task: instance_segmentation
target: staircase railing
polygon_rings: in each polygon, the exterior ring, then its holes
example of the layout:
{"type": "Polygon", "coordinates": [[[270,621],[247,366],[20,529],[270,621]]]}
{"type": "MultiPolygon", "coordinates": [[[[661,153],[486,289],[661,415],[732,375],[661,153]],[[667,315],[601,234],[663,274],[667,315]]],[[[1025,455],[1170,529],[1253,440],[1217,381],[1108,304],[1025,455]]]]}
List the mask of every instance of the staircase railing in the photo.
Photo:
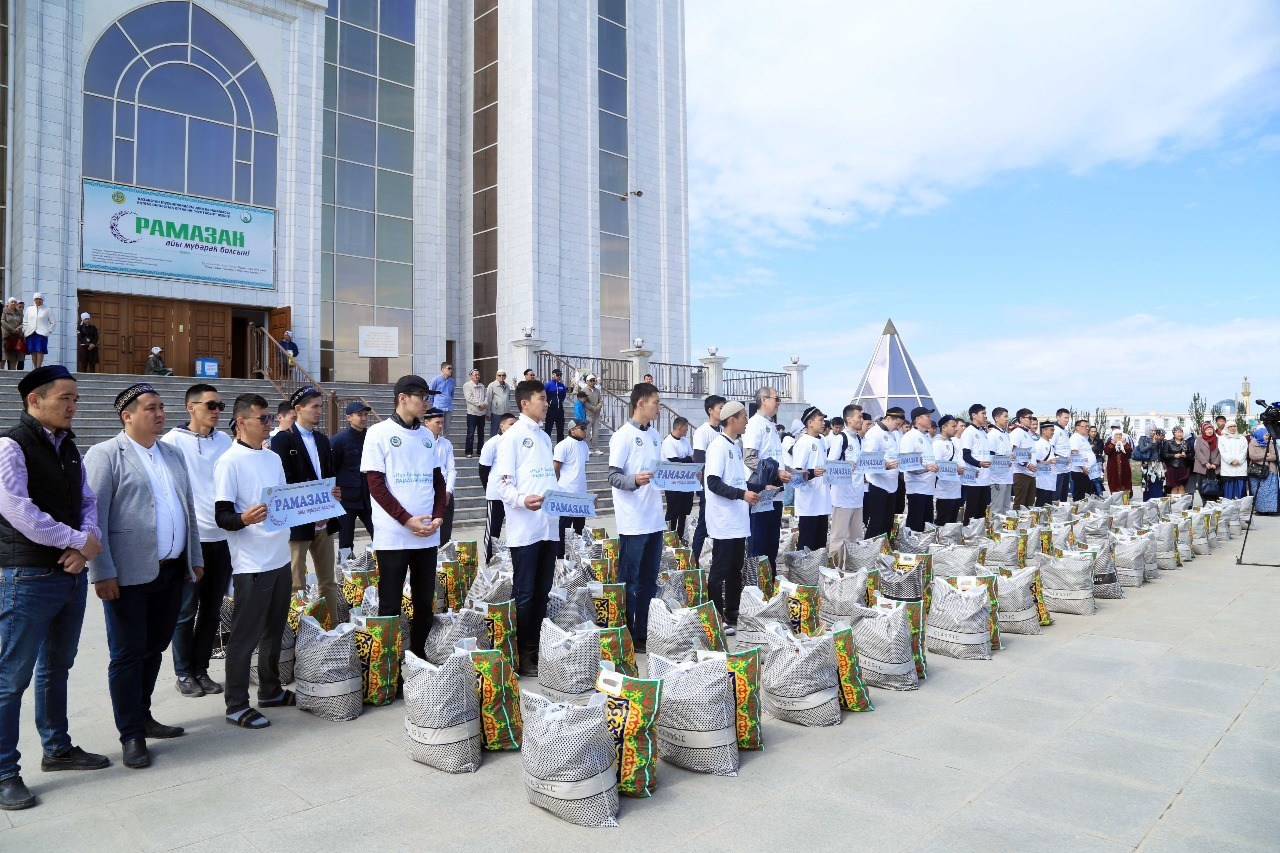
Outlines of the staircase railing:
{"type": "MultiPolygon", "coordinates": [[[[560,367],[569,390],[566,399],[566,406],[578,390],[576,381],[585,377],[589,371],[576,362],[576,357],[567,357],[545,350],[538,350],[535,354],[538,360],[536,369],[540,377],[550,376],[550,368],[560,367]]],[[[629,387],[626,398],[600,383],[597,387],[601,393],[602,406],[599,419],[612,433],[625,424],[630,414],[629,387]]],[[[664,436],[669,432],[676,418],[681,417],[680,413],[660,402],[659,416],[653,425],[664,436]]]]}
{"type": "Polygon", "coordinates": [[[263,327],[251,324],[249,328],[250,338],[250,376],[257,375],[269,380],[280,396],[287,402],[299,388],[309,385],[320,391],[324,402],[326,429],[331,436],[340,427],[338,395],[325,389],[311,374],[298,364],[291,354],[263,327]]]}
{"type": "Polygon", "coordinates": [[[768,386],[776,389],[784,400],[792,399],[788,374],[784,372],[760,371],[732,369],[724,369],[722,376],[721,395],[732,400],[751,400],[760,388],[768,386]]]}

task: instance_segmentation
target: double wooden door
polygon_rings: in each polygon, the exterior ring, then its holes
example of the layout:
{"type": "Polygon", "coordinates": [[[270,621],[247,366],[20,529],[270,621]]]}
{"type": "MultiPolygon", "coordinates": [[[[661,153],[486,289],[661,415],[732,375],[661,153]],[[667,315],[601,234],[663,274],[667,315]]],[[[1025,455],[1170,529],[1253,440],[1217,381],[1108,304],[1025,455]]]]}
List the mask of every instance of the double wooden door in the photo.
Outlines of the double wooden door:
{"type": "Polygon", "coordinates": [[[160,346],[167,366],[177,375],[194,376],[196,358],[218,358],[219,374],[226,377],[230,369],[232,350],[232,308],[227,305],[83,291],[79,293],[80,311],[88,311],[99,330],[100,373],[142,373],[153,346],[160,346]]]}

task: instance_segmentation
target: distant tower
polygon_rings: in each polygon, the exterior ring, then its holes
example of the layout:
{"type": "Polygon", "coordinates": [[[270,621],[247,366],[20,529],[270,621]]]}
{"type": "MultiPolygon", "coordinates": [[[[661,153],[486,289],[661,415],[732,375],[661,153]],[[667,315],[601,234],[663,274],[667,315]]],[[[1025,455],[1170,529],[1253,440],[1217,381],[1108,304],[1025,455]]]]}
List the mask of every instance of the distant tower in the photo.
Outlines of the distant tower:
{"type": "Polygon", "coordinates": [[[936,411],[933,399],[904,345],[891,319],[887,323],[851,401],[862,405],[864,412],[875,418],[882,417],[887,409],[894,406],[900,406],[908,416],[913,408],[920,406],[936,411]]]}

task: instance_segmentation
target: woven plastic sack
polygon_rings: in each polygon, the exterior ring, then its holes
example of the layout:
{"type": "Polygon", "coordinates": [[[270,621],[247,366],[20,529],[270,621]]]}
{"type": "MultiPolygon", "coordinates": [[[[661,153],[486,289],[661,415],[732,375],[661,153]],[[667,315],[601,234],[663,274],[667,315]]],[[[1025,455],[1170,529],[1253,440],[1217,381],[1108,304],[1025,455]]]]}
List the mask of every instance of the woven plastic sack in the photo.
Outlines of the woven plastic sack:
{"type": "Polygon", "coordinates": [[[1177,538],[1177,527],[1172,521],[1161,521],[1154,526],[1153,532],[1156,544],[1156,563],[1159,570],[1172,570],[1176,568],[1178,563],[1176,542],[1177,538]]]}
{"type": "Polygon", "coordinates": [[[479,649],[473,639],[467,638],[458,647],[470,654],[476,676],[481,724],[482,748],[487,751],[513,751],[519,749],[522,732],[522,721],[520,713],[518,680],[515,671],[503,653],[493,649],[479,649]]]}
{"type": "Polygon", "coordinates": [[[1042,591],[1047,609],[1052,612],[1082,615],[1093,615],[1097,610],[1094,598],[1094,561],[1092,552],[1073,551],[1065,554],[1061,557],[1043,556],[1040,565],[1043,586],[1042,591]]]}
{"type": "Polygon", "coordinates": [[[827,551],[824,547],[817,550],[810,550],[806,548],[802,551],[794,551],[784,552],[779,555],[778,574],[795,584],[805,586],[818,586],[819,571],[827,565],[827,551]]]}
{"type": "Polygon", "coordinates": [[[930,553],[933,558],[932,566],[937,574],[957,575],[972,574],[984,561],[987,547],[984,542],[974,545],[930,545],[930,553]]]}
{"type": "Polygon", "coordinates": [[[974,581],[967,589],[953,585],[946,579],[938,578],[933,581],[932,607],[925,631],[929,652],[964,660],[989,660],[992,656],[990,625],[990,604],[988,591],[974,581]]]}
{"type": "Polygon", "coordinates": [[[904,603],[886,601],[874,607],[861,608],[860,618],[853,626],[854,639],[858,649],[865,682],[871,686],[895,690],[916,690],[919,686],[920,680],[914,660],[911,623],[904,603]]]}
{"type": "Polygon", "coordinates": [[[601,658],[599,631],[590,620],[572,630],[564,630],[549,619],[543,620],[539,640],[538,681],[545,692],[559,700],[566,701],[585,696],[593,692],[601,658]]]}
{"type": "Polygon", "coordinates": [[[789,630],[807,636],[816,636],[820,631],[820,594],[817,586],[799,585],[785,579],[780,579],[778,583],[779,589],[786,592],[788,596],[787,623],[789,630]]]}
{"type": "Polygon", "coordinates": [[[1026,531],[993,531],[989,536],[989,542],[982,560],[984,564],[1012,565],[1021,568],[1026,565],[1028,546],[1028,535],[1026,531]]]}
{"type": "Polygon", "coordinates": [[[1124,598],[1124,593],[1116,570],[1111,542],[1107,542],[1097,548],[1082,553],[1094,553],[1094,599],[1119,599],[1124,598]]]}
{"type": "Polygon", "coordinates": [[[856,571],[862,569],[869,569],[875,567],[878,555],[890,553],[891,548],[887,534],[882,534],[877,536],[863,539],[844,542],[841,567],[847,571],[856,571]]]}
{"type": "Polygon", "coordinates": [[[727,645],[724,630],[724,624],[713,602],[708,601],[692,608],[699,625],[703,631],[706,650],[719,651],[727,651],[727,645]]]}
{"type": "Polygon", "coordinates": [[[988,526],[987,519],[979,517],[974,519],[969,522],[962,525],[962,533],[965,541],[980,540],[986,537],[988,526]]]}
{"type": "Polygon", "coordinates": [[[762,682],[766,709],[777,719],[809,727],[840,725],[839,677],[833,638],[828,634],[812,637],[800,637],[788,631],[784,625],[774,624],[766,635],[768,646],[765,653],[762,682]]]}
{"type": "Polygon", "coordinates": [[[647,647],[649,655],[656,654],[675,661],[690,661],[695,659],[697,650],[711,650],[699,613],[693,608],[670,609],[662,599],[655,598],[650,601],[647,647]]]}
{"type": "Polygon", "coordinates": [[[692,771],[723,776],[736,776],[739,766],[736,704],[732,686],[733,680],[727,667],[718,660],[692,661],[672,661],[652,653],[648,661],[650,677],[662,679],[662,703],[657,726],[659,754],[663,760],[692,771]]]}
{"type": "Polygon", "coordinates": [[[894,550],[904,553],[924,554],[929,552],[929,547],[938,543],[936,528],[919,531],[915,531],[903,526],[897,532],[893,539],[893,546],[894,550]]]}
{"type": "Polygon", "coordinates": [[[1210,530],[1211,517],[1203,512],[1193,512],[1191,525],[1192,537],[1192,551],[1195,556],[1209,555],[1212,549],[1210,530]]]}
{"type": "Polygon", "coordinates": [[[401,639],[399,616],[369,616],[357,615],[353,612],[352,621],[356,628],[356,649],[360,660],[362,684],[362,700],[366,705],[386,705],[394,701],[400,678],[401,639]]]}
{"type": "MultiPolygon", "coordinates": [[[[1001,631],[998,615],[1000,578],[1003,576],[1002,567],[992,567],[992,571],[985,571],[981,574],[970,576],[950,577],[945,579],[951,586],[963,590],[981,586],[986,592],[988,597],[988,630],[992,652],[1002,648],[1001,631]]],[[[1013,566],[1004,571],[1015,570],[1013,566]]]]}
{"type": "Polygon", "coordinates": [[[1054,522],[1048,526],[1049,538],[1049,547],[1042,548],[1047,554],[1055,550],[1066,551],[1074,549],[1076,545],[1076,541],[1073,526],[1068,522],[1054,522]]]}
{"type": "Polygon", "coordinates": [[[514,574],[513,570],[497,567],[485,567],[478,570],[476,575],[467,593],[467,601],[504,601],[512,599],[514,595],[514,574]]]}
{"type": "Polygon", "coordinates": [[[899,601],[924,601],[931,575],[932,564],[931,555],[906,554],[895,552],[879,557],[873,571],[868,573],[868,601],[873,594],[899,601]]]}
{"type": "Polygon", "coordinates": [[[656,729],[664,683],[659,679],[641,679],[617,672],[609,661],[601,661],[595,689],[606,696],[606,721],[615,743],[618,792],[621,796],[639,798],[650,797],[655,789],[658,752],[656,729]]]}
{"type": "Polygon", "coordinates": [[[476,674],[470,653],[465,649],[457,649],[438,666],[417,656],[411,651],[406,651],[404,664],[405,732],[406,753],[412,760],[449,773],[474,772],[479,769],[482,758],[482,732],[476,674]]]}
{"type": "Polygon", "coordinates": [[[510,666],[517,670],[520,662],[517,638],[517,617],[514,599],[496,602],[478,601],[471,602],[471,608],[483,614],[485,643],[481,645],[500,651],[505,655],[510,666]]]}
{"type": "Polygon", "coordinates": [[[601,660],[612,664],[617,672],[634,677],[638,677],[638,670],[634,643],[626,624],[613,628],[601,628],[597,631],[599,642],[601,660]]]}
{"type": "Polygon", "coordinates": [[[472,608],[465,608],[461,610],[433,614],[431,630],[424,644],[424,658],[438,666],[442,665],[465,638],[476,638],[478,648],[486,648],[490,646],[486,629],[486,614],[480,610],[472,608]]]}
{"type": "Polygon", "coordinates": [[[742,592],[736,638],[739,645],[754,646],[763,646],[767,643],[766,634],[774,623],[788,624],[789,620],[788,606],[789,596],[785,591],[779,590],[771,597],[766,600],[759,587],[747,586],[742,592]]]}
{"type": "Polygon", "coordinates": [[[998,622],[1001,633],[1036,635],[1043,633],[1036,596],[1040,573],[1039,568],[1033,566],[1021,569],[1002,570],[997,590],[998,604],[998,622]]]}
{"type": "Polygon", "coordinates": [[[1177,529],[1177,533],[1175,541],[1176,565],[1180,568],[1194,559],[1196,555],[1192,544],[1193,540],[1192,520],[1188,514],[1173,519],[1177,529]]]}
{"type": "Polygon", "coordinates": [[[1144,545],[1144,577],[1147,582],[1158,580],[1160,575],[1157,552],[1157,538],[1153,530],[1140,535],[1144,545]]]}
{"type": "Polygon", "coordinates": [[[558,559],[555,564],[552,585],[553,589],[573,590],[582,587],[596,579],[591,570],[590,562],[576,562],[565,559],[558,559]]]}
{"type": "Polygon", "coordinates": [[[1027,535],[1025,557],[1028,564],[1037,555],[1043,552],[1042,527],[1038,524],[1032,524],[1022,529],[1027,535]]]}
{"type": "Polygon", "coordinates": [[[761,680],[761,668],[762,654],[760,648],[749,648],[733,653],[702,651],[697,652],[697,661],[715,660],[725,666],[730,675],[734,700],[738,750],[759,750],[763,748],[761,680]]]}
{"type": "Polygon", "coordinates": [[[1113,534],[1113,549],[1114,569],[1121,586],[1133,588],[1141,587],[1145,580],[1147,543],[1139,537],[1122,534],[1113,534]]]}
{"type": "Polygon", "coordinates": [[[819,578],[819,619],[825,624],[830,625],[842,621],[852,624],[855,617],[855,606],[866,604],[866,587],[868,570],[864,569],[851,572],[832,568],[822,568],[819,578]]]}
{"type": "Polygon", "coordinates": [[[570,630],[584,622],[595,623],[596,613],[594,600],[588,584],[571,589],[553,588],[549,593],[546,612],[546,617],[563,629],[570,630]]]}
{"type": "Polygon", "coordinates": [[[841,622],[830,627],[837,663],[839,700],[842,710],[856,712],[866,712],[874,710],[862,673],[859,656],[851,625],[841,622]]]}
{"type": "Polygon", "coordinates": [[[577,533],[571,529],[566,529],[564,533],[565,551],[565,560],[576,563],[590,558],[590,540],[585,536],[577,533]]]}
{"type": "Polygon", "coordinates": [[[953,544],[963,544],[963,525],[959,522],[951,522],[938,527],[936,531],[936,535],[937,543],[946,545],[953,544]]]}
{"type": "Polygon", "coordinates": [[[363,709],[361,669],[356,651],[355,626],[344,622],[326,632],[317,620],[305,615],[300,621],[296,645],[295,686],[297,707],[329,721],[348,721],[359,717],[363,709]]]}
{"type": "Polygon", "coordinates": [[[708,574],[705,570],[692,568],[683,570],[675,569],[660,572],[657,581],[657,595],[672,609],[697,606],[710,600],[707,582],[708,574]]]}
{"type": "Polygon", "coordinates": [[[607,723],[607,696],[595,692],[585,705],[557,703],[531,692],[522,691],[521,704],[525,727],[521,753],[524,766],[526,791],[530,803],[546,810],[570,823],[591,827],[617,826],[618,800],[618,783],[615,742],[607,723]]]}
{"type": "Polygon", "coordinates": [[[626,624],[626,584],[604,584],[593,582],[586,586],[591,596],[593,607],[593,617],[596,625],[603,628],[611,628],[626,624]]]}
{"type": "MultiPolygon", "coordinates": [[[[772,598],[776,591],[776,581],[775,574],[767,556],[746,556],[742,572],[742,580],[743,588],[752,587],[758,587],[766,598],[772,598]]],[[[711,565],[708,561],[703,565],[711,565]]]]}

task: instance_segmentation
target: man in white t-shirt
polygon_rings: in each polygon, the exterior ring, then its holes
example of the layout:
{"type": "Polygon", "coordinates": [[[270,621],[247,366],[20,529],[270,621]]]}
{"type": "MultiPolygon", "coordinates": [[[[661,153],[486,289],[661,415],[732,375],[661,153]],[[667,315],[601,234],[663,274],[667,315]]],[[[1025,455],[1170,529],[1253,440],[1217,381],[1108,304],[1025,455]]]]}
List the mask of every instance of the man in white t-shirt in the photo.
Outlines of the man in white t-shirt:
{"type": "Polygon", "coordinates": [[[379,567],[379,616],[400,616],[402,608],[403,590],[407,575],[413,609],[410,634],[403,647],[421,657],[425,655],[425,643],[432,626],[440,531],[447,506],[448,493],[445,477],[438,463],[434,434],[422,423],[433,395],[426,380],[414,374],[400,377],[394,387],[395,413],[368,428],[360,466],[368,484],[374,522],[373,543],[379,567]]]}
{"type": "MultiPolygon", "coordinates": [[[[1012,505],[1014,510],[1035,505],[1036,491],[1036,466],[1033,453],[1031,463],[1020,463],[1015,460],[1012,467],[1013,474],[1012,505]]],[[[1010,452],[1021,451],[1033,451],[1036,440],[1033,424],[1033,411],[1027,408],[1022,408],[1016,411],[1014,428],[1010,432],[1010,452]]]]}
{"type": "Polygon", "coordinates": [[[963,460],[966,466],[977,468],[977,484],[963,486],[962,491],[965,501],[964,523],[968,523],[975,518],[985,517],[991,496],[989,470],[990,465],[987,432],[988,422],[986,408],[981,404],[974,404],[969,408],[970,424],[963,432],[960,439],[963,460]]]}
{"type": "MultiPolygon", "coordinates": [[[[758,470],[763,460],[772,460],[778,471],[771,482],[762,482],[759,487],[781,487],[792,480],[791,472],[785,466],[781,439],[775,419],[781,402],[781,394],[775,389],[766,385],[756,392],[757,412],[749,418],[742,440],[745,464],[750,472],[749,478],[759,482],[758,470]]],[[[780,490],[771,510],[750,513],[751,533],[747,551],[750,556],[767,556],[775,572],[780,542],[782,507],[780,490]]]]}
{"type": "MultiPolygon", "coordinates": [[[[684,417],[677,417],[673,422],[670,434],[663,438],[661,446],[660,456],[662,460],[673,462],[692,463],[694,459],[692,446],[688,435],[690,428],[690,422],[684,417]]],[[[676,532],[678,538],[684,542],[687,519],[692,510],[693,502],[693,492],[670,491],[664,493],[666,507],[665,520],[667,529],[676,532]]]]}
{"type": "Polygon", "coordinates": [[[864,502],[865,536],[872,537],[889,533],[892,527],[895,499],[899,486],[897,453],[899,444],[898,432],[906,415],[901,407],[893,406],[887,410],[885,417],[873,423],[863,438],[862,453],[885,453],[885,471],[866,474],[868,486],[864,502]]]}
{"type": "Polygon", "coordinates": [[[798,548],[816,550],[825,547],[828,537],[828,526],[832,505],[824,475],[828,450],[824,433],[826,417],[816,406],[809,406],[804,411],[801,418],[804,428],[791,450],[794,471],[792,481],[795,487],[794,510],[798,520],[798,548]]]}
{"type": "Polygon", "coordinates": [[[904,482],[906,494],[906,527],[917,532],[923,531],[925,524],[933,519],[934,486],[938,469],[929,432],[932,422],[932,410],[924,407],[915,407],[911,413],[912,428],[899,441],[899,454],[920,454],[922,467],[917,470],[904,472],[904,482]]]}
{"type": "Polygon", "coordinates": [[[829,485],[832,508],[827,545],[829,553],[838,553],[845,542],[860,540],[863,536],[863,502],[866,485],[864,477],[856,469],[856,463],[861,449],[863,424],[861,405],[849,404],[843,409],[844,428],[828,438],[828,459],[854,463],[854,470],[849,484],[833,484],[829,485]]]}
{"type": "MultiPolygon", "coordinates": [[[[1071,416],[1070,411],[1066,408],[1059,408],[1055,414],[1055,422],[1052,439],[1055,456],[1064,460],[1068,458],[1070,453],[1070,439],[1073,429],[1070,422],[1071,416]]],[[[1068,500],[1071,482],[1071,476],[1069,471],[1057,474],[1055,499],[1060,502],[1068,500]]]]}
{"type": "Polygon", "coordinates": [[[432,406],[423,416],[424,427],[432,434],[435,445],[437,465],[444,477],[446,496],[446,507],[440,530],[440,543],[445,544],[451,541],[455,508],[456,466],[454,446],[445,434],[445,412],[432,406]]]}
{"type": "MultiPolygon", "coordinates": [[[[997,407],[992,410],[990,423],[987,430],[988,451],[993,456],[1011,457],[1012,452],[1012,442],[1008,432],[1009,414],[1007,408],[997,407]]],[[[1012,468],[1006,475],[991,475],[990,492],[990,503],[992,515],[1008,513],[1011,507],[1012,489],[1012,468]]]]}
{"type": "Polygon", "coordinates": [[[1081,419],[1075,422],[1075,431],[1070,435],[1068,443],[1071,460],[1070,475],[1072,487],[1072,499],[1078,501],[1094,493],[1089,473],[1096,459],[1088,438],[1089,425],[1087,420],[1081,419]]]}
{"type": "MultiPolygon", "coordinates": [[[[963,502],[960,480],[944,480],[935,477],[934,490],[935,514],[934,521],[937,526],[955,522],[959,519],[960,508],[963,502]]],[[[957,466],[957,473],[964,467],[960,448],[956,436],[959,421],[949,414],[941,417],[938,422],[938,434],[933,440],[933,455],[936,462],[955,462],[957,466]]]]}
{"type": "Polygon", "coordinates": [[[1055,473],[1056,451],[1054,442],[1056,423],[1046,420],[1040,427],[1040,437],[1033,446],[1032,459],[1036,466],[1035,476],[1036,494],[1035,505],[1039,507],[1048,505],[1055,501],[1057,496],[1057,483],[1059,475],[1055,473]]]}
{"type": "Polygon", "coordinates": [[[249,673],[252,660],[256,652],[259,708],[295,705],[295,695],[281,686],[279,672],[280,641],[286,626],[292,587],[290,531],[266,529],[267,507],[262,500],[263,490],[287,484],[280,456],[263,446],[273,419],[266,400],[256,393],[237,396],[232,412],[237,438],[214,466],[215,521],[218,527],[227,531],[232,563],[232,586],[235,610],[225,654],[225,684],[226,722],[243,728],[258,729],[271,725],[267,718],[249,705],[249,673]]]}
{"type": "MultiPolygon", "coordinates": [[[[704,399],[704,409],[708,420],[694,431],[692,442],[693,462],[705,463],[706,450],[712,440],[720,430],[720,419],[721,409],[726,401],[724,397],[717,395],[710,395],[704,399]]],[[[704,489],[698,493],[699,509],[699,516],[694,532],[691,544],[692,556],[695,567],[698,563],[707,534],[705,516],[705,478],[704,489]]]]}
{"type": "MultiPolygon", "coordinates": [[[[566,422],[567,435],[553,448],[553,460],[558,490],[579,495],[587,492],[587,465],[591,447],[586,443],[588,424],[570,417],[566,422]]],[[[560,516],[558,523],[558,536],[557,557],[563,558],[565,554],[565,532],[571,528],[580,536],[584,533],[586,517],[560,516]]]]}
{"type": "Polygon", "coordinates": [[[506,542],[510,549],[514,574],[514,595],[518,618],[517,636],[520,676],[537,676],[539,638],[553,579],[558,538],[555,517],[542,512],[544,494],[557,488],[551,439],[542,427],[548,408],[546,387],[535,379],[524,379],[516,386],[515,397],[521,416],[502,436],[491,478],[497,480],[499,493],[504,504],[507,530],[506,542]]]}
{"type": "Polygon", "coordinates": [[[735,634],[742,589],[742,568],[745,562],[747,541],[750,531],[750,511],[758,502],[760,495],[747,487],[747,472],[739,439],[747,427],[746,409],[739,401],[721,403],[722,431],[712,436],[705,452],[704,486],[708,533],[713,541],[712,564],[709,576],[710,596],[726,626],[726,633],[735,634]]]}
{"type": "MultiPolygon", "coordinates": [[[[498,488],[497,478],[491,475],[492,469],[496,461],[501,438],[512,425],[516,423],[518,416],[510,411],[499,415],[495,416],[493,432],[488,442],[481,448],[478,465],[478,474],[481,485],[485,490],[486,507],[485,552],[486,564],[492,558],[493,547],[501,535],[505,514],[505,509],[498,488]]],[[[512,390],[510,399],[514,400],[514,391],[512,390]]]]}
{"type": "Polygon", "coordinates": [[[653,426],[660,413],[659,391],[653,384],[642,382],[633,387],[629,403],[630,418],[610,437],[609,479],[612,490],[619,542],[618,580],[626,585],[628,625],[639,652],[646,645],[649,603],[656,594],[656,585],[662,551],[662,532],[666,529],[661,491],[651,484],[652,475],[660,458],[661,435],[653,426]]]}

